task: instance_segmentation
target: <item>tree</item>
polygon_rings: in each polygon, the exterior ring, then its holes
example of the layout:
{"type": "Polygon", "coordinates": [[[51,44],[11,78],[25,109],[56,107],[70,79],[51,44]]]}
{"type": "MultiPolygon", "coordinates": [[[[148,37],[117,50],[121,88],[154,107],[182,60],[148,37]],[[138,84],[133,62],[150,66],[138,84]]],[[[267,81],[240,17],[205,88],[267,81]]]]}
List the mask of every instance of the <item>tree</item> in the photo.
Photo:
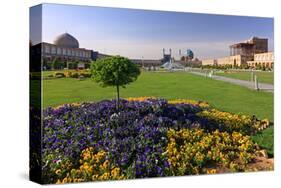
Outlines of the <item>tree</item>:
{"type": "Polygon", "coordinates": [[[77,69],[78,63],[80,62],[76,61],[75,62],[71,62],[68,64],[68,68],[71,69],[77,69]]]}
{"type": "Polygon", "coordinates": [[[55,70],[59,69],[63,69],[64,67],[64,63],[60,61],[56,58],[52,61],[52,68],[55,70]]]}
{"type": "Polygon", "coordinates": [[[117,96],[117,110],[119,110],[119,104],[120,98],[119,91],[119,87],[121,87],[125,88],[125,85],[135,81],[140,74],[140,70],[138,66],[127,58],[119,56],[111,56],[113,57],[108,57],[100,59],[99,58],[96,62],[92,62],[91,67],[92,78],[93,78],[95,82],[99,83],[100,86],[105,87],[112,86],[116,86],[117,96]]]}

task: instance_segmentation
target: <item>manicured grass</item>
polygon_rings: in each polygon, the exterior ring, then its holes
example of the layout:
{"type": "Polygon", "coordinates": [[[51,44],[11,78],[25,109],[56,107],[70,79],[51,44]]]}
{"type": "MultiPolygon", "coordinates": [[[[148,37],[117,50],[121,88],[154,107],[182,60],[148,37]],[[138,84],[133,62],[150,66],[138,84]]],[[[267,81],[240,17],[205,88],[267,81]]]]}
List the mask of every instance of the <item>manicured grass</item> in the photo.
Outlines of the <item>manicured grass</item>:
{"type": "Polygon", "coordinates": [[[270,127],[266,129],[262,132],[257,134],[257,135],[252,136],[252,139],[257,143],[263,148],[267,149],[268,154],[271,158],[272,157],[274,153],[273,149],[274,147],[274,129],[272,125],[271,127],[270,127]]]}
{"type": "MultiPolygon", "coordinates": [[[[216,73],[216,75],[228,77],[238,79],[244,80],[251,81],[251,72],[241,72],[231,71],[233,72],[216,73]]],[[[274,73],[272,72],[268,72],[262,71],[264,72],[254,72],[255,75],[257,75],[259,82],[266,83],[274,84],[274,73]]]]}
{"type": "Polygon", "coordinates": [[[49,76],[54,74],[56,72],[64,72],[62,71],[44,71],[43,74],[43,78],[45,78],[49,76]]]}
{"type": "MultiPolygon", "coordinates": [[[[160,97],[168,99],[179,99],[177,98],[199,100],[208,102],[212,106],[220,110],[237,113],[243,113],[251,115],[255,115],[259,118],[268,118],[273,121],[273,93],[260,92],[224,82],[211,79],[187,73],[181,72],[174,73],[166,72],[157,73],[155,72],[142,72],[137,81],[127,86],[127,89],[121,89],[121,98],[144,96],[149,96],[160,97]]],[[[101,88],[100,86],[90,79],[81,80],[70,78],[62,78],[58,79],[43,80],[43,106],[57,106],[61,104],[68,103],[88,101],[98,101],[104,99],[111,99],[116,97],[116,89],[112,87],[106,88],[101,88]]],[[[261,136],[261,138],[256,137],[256,141],[261,142],[267,142],[261,144],[269,150],[273,152],[272,149],[273,141],[269,141],[272,139],[273,127],[269,127],[261,136]]]]}
{"type": "MultiPolygon", "coordinates": [[[[205,101],[209,102],[212,106],[221,110],[238,113],[245,113],[251,115],[255,114],[260,118],[268,117],[269,119],[273,119],[273,93],[260,92],[252,90],[239,86],[199,76],[181,72],[173,73],[166,72],[164,73],[143,72],[137,81],[127,86],[126,89],[121,89],[121,98],[144,96],[149,96],[162,97],[168,99],[178,99],[176,98],[191,99],[205,101]]],[[[112,87],[103,88],[90,79],[81,80],[70,78],[62,78],[58,79],[43,80],[43,107],[54,106],[66,103],[89,101],[98,101],[104,99],[111,99],[116,97],[116,89],[112,87]]]]}

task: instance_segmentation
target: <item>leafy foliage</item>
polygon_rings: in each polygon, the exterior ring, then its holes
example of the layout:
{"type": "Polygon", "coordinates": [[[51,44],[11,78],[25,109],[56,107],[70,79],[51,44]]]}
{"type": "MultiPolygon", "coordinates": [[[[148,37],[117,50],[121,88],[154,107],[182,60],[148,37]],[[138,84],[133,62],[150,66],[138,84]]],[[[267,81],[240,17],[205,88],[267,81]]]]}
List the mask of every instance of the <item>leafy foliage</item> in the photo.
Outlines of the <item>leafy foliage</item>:
{"type": "Polygon", "coordinates": [[[116,86],[117,92],[117,109],[119,109],[119,86],[124,87],[128,84],[136,80],[137,78],[140,74],[140,70],[138,66],[132,62],[127,58],[119,56],[112,56],[114,57],[109,57],[101,59],[99,59],[91,64],[91,68],[92,78],[103,87],[112,86],[116,86]]]}
{"type": "Polygon", "coordinates": [[[53,69],[57,70],[58,69],[63,69],[64,67],[64,63],[58,60],[59,59],[55,59],[52,61],[52,65],[53,69]]]}
{"type": "Polygon", "coordinates": [[[136,80],[137,78],[140,74],[140,70],[137,65],[132,62],[128,59],[124,57],[118,56],[112,56],[114,57],[109,57],[101,59],[99,59],[91,64],[91,68],[92,78],[103,87],[112,86],[124,86],[136,80]]]}

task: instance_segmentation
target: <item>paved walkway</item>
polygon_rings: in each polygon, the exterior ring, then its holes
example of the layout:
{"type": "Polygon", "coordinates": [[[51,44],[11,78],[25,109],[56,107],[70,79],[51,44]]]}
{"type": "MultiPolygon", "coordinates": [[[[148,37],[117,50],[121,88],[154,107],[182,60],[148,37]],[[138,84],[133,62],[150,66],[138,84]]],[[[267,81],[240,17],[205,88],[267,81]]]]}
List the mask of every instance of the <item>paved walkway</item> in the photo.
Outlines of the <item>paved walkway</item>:
{"type": "MultiPolygon", "coordinates": [[[[252,89],[255,89],[255,85],[254,82],[242,80],[230,78],[222,76],[212,75],[212,77],[207,76],[210,78],[217,80],[219,80],[231,83],[242,86],[252,89]]],[[[259,89],[265,91],[273,93],[274,91],[274,85],[270,84],[262,83],[258,83],[259,89]]],[[[190,73],[198,75],[203,76],[205,77],[206,75],[205,73],[190,71],[190,73]]]]}

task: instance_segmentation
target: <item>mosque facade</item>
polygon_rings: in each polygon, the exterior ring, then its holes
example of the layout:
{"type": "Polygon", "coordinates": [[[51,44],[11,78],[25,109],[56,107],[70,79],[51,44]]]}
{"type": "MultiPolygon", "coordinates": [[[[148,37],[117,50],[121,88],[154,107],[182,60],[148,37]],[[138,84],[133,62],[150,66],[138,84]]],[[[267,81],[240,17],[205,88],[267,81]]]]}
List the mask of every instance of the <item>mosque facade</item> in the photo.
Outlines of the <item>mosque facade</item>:
{"type": "Polygon", "coordinates": [[[31,47],[35,54],[37,52],[35,51],[40,51],[43,63],[43,69],[52,69],[52,68],[50,64],[56,60],[62,62],[63,64],[62,68],[68,68],[70,63],[76,62],[78,63],[77,68],[88,68],[92,60],[96,60],[98,57],[98,52],[89,49],[81,48],[77,39],[68,33],[63,33],[55,38],[53,43],[51,43],[43,42],[31,47]]]}
{"type": "MultiPolygon", "coordinates": [[[[112,55],[103,54],[93,50],[80,47],[79,41],[75,37],[68,33],[63,33],[54,39],[53,43],[44,42],[34,45],[30,44],[31,48],[31,62],[35,66],[37,65],[32,62],[36,62],[41,61],[43,70],[66,69],[72,69],[74,68],[73,64],[75,64],[75,68],[82,69],[90,67],[91,62],[101,58],[109,57],[112,55]],[[54,62],[59,62],[60,66],[55,68],[54,62]]],[[[169,53],[165,54],[165,49],[163,49],[163,58],[159,59],[131,59],[131,61],[143,67],[158,67],[172,60],[178,64],[184,65],[192,63],[200,64],[192,60],[194,55],[192,51],[189,49],[185,52],[179,61],[175,61],[171,53],[171,49],[169,49],[169,53]]]]}

